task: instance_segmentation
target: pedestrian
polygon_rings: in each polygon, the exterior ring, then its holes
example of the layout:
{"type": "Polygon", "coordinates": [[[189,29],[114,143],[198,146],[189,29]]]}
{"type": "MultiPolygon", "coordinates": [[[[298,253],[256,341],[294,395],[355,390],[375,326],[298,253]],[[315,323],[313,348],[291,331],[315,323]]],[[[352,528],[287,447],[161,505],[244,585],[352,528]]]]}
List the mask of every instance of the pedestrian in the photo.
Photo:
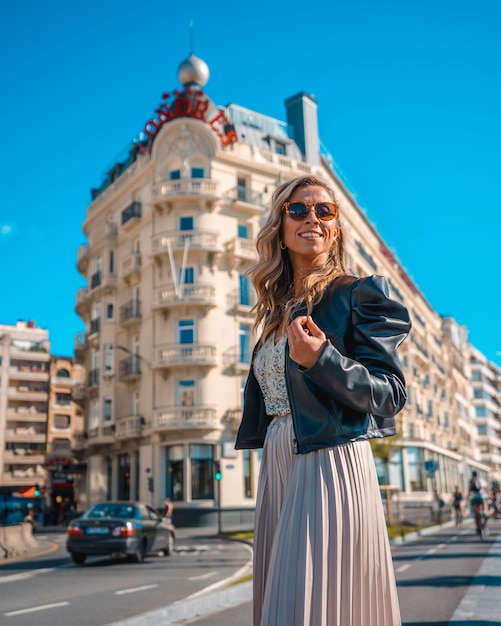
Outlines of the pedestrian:
{"type": "Polygon", "coordinates": [[[173,516],[173,503],[171,499],[172,498],[166,498],[163,504],[161,516],[166,518],[170,520],[172,520],[173,516]]]}
{"type": "Polygon", "coordinates": [[[440,525],[443,520],[443,510],[445,506],[445,502],[442,496],[438,487],[435,487],[434,492],[434,501],[435,519],[440,525]]]}
{"type": "Polygon", "coordinates": [[[456,485],[453,495],[453,504],[455,512],[455,519],[456,527],[461,527],[464,513],[463,511],[464,501],[464,497],[462,489],[460,485],[456,485]]]}
{"type": "Polygon", "coordinates": [[[405,382],[396,350],[411,329],[408,312],[402,304],[389,298],[385,278],[378,276],[357,278],[347,273],[344,258],[344,239],[335,194],[322,179],[308,174],[283,183],[273,192],[271,212],[257,239],[258,260],[250,272],[257,295],[255,328],[261,330],[245,387],[243,415],[236,442],[236,449],[263,448],[255,513],[253,626],[401,626],[401,618],[383,508],[369,438],[395,435],[395,418],[406,401],[405,382]]]}

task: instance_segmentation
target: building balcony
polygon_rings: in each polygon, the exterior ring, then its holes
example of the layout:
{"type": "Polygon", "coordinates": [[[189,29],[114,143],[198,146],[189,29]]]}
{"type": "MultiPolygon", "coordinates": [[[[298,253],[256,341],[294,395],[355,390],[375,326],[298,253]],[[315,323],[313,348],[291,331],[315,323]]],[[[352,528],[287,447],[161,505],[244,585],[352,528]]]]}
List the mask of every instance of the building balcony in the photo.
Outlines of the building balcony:
{"type": "Polygon", "coordinates": [[[114,424],[107,425],[102,425],[98,427],[90,428],[88,431],[88,444],[93,445],[110,444],[115,441],[115,432],[116,428],[114,424]]]}
{"type": "Polygon", "coordinates": [[[137,300],[131,300],[124,305],[120,307],[120,324],[124,326],[129,326],[134,325],[139,323],[141,319],[141,301],[137,300]]]}
{"type": "Polygon", "coordinates": [[[44,382],[48,381],[48,371],[41,368],[37,369],[36,367],[21,366],[17,367],[10,366],[9,369],[9,377],[11,380],[28,381],[39,381],[44,382]]]}
{"type": "Polygon", "coordinates": [[[236,433],[240,425],[242,417],[242,408],[237,408],[235,409],[230,409],[226,411],[223,418],[224,422],[228,423],[231,430],[236,433]]]}
{"type": "Polygon", "coordinates": [[[71,445],[71,450],[83,450],[85,447],[88,439],[87,432],[81,431],[75,431],[72,436],[71,445]]]}
{"type": "Polygon", "coordinates": [[[34,443],[45,443],[46,439],[46,433],[45,428],[40,427],[36,428],[32,426],[25,427],[7,428],[5,431],[5,441],[15,443],[15,442],[34,443]]]}
{"type": "Polygon", "coordinates": [[[241,349],[237,346],[234,347],[226,351],[223,355],[223,367],[234,375],[239,374],[246,374],[249,370],[251,359],[251,354],[249,350],[248,353],[242,353],[241,349]]]}
{"type": "Polygon", "coordinates": [[[123,359],[119,363],[119,379],[123,382],[133,382],[137,380],[141,377],[141,373],[140,360],[138,356],[132,355],[123,359]]]}
{"type": "Polygon", "coordinates": [[[76,382],[73,387],[72,396],[73,400],[78,403],[83,403],[87,398],[87,388],[84,382],[76,382]]]}
{"type": "Polygon", "coordinates": [[[197,178],[192,179],[181,179],[164,181],[154,185],[152,189],[152,198],[154,203],[159,206],[166,206],[172,201],[180,199],[194,201],[201,200],[205,205],[208,200],[211,204],[217,197],[217,182],[209,179],[197,178]]]}
{"type": "Polygon", "coordinates": [[[117,420],[116,425],[115,437],[120,440],[141,437],[145,423],[145,417],[134,415],[132,416],[125,417],[117,420]]]}
{"type": "Polygon", "coordinates": [[[10,351],[10,356],[11,360],[28,360],[31,362],[49,362],[50,356],[48,350],[44,347],[33,347],[30,349],[23,349],[15,346],[11,346],[10,351]]]}
{"type": "Polygon", "coordinates": [[[9,387],[7,391],[7,396],[9,399],[34,402],[48,402],[48,391],[35,389],[30,389],[23,386],[18,387],[9,387]]]}
{"type": "Polygon", "coordinates": [[[127,229],[133,226],[138,223],[142,215],[142,204],[138,201],[133,201],[127,208],[122,211],[121,216],[121,221],[122,227],[127,229]]]}
{"type": "Polygon", "coordinates": [[[216,354],[216,346],[211,344],[203,344],[196,343],[192,344],[172,344],[163,346],[156,349],[153,367],[159,369],[164,369],[189,366],[196,366],[206,368],[214,367],[217,363],[216,354]]]}
{"type": "Polygon", "coordinates": [[[174,284],[158,288],[155,293],[154,303],[153,307],[158,310],[165,310],[181,306],[200,307],[207,310],[216,306],[216,290],[214,286],[205,284],[196,283],[194,284],[184,284],[177,294],[174,284]]]}
{"type": "Polygon", "coordinates": [[[87,244],[83,244],[78,248],[77,255],[77,268],[81,275],[86,275],[88,269],[89,257],[89,248],[87,244]]]}
{"type": "Polygon", "coordinates": [[[76,302],[75,309],[78,315],[83,318],[88,312],[90,308],[90,301],[87,288],[81,288],[77,291],[76,298],[76,302]]]}
{"type": "Polygon", "coordinates": [[[234,208],[251,215],[261,215],[267,209],[263,194],[243,186],[237,186],[228,192],[227,197],[232,201],[234,208]]]}
{"type": "Polygon", "coordinates": [[[240,289],[236,289],[227,295],[227,304],[229,312],[245,315],[254,316],[252,309],[256,302],[256,298],[253,290],[248,293],[242,293],[240,289]]]}
{"type": "Polygon", "coordinates": [[[81,361],[85,358],[88,347],[86,333],[79,333],[75,336],[74,345],[74,350],[76,358],[81,361]]]}
{"type": "Polygon", "coordinates": [[[169,255],[169,249],[173,252],[184,251],[186,245],[190,251],[199,251],[211,254],[217,254],[221,253],[223,249],[219,242],[219,232],[215,231],[197,230],[172,230],[153,236],[152,241],[152,256],[158,256],[169,255]]]}
{"type": "Polygon", "coordinates": [[[163,407],[154,411],[153,426],[153,431],[166,431],[192,429],[219,430],[223,430],[223,423],[218,419],[215,407],[214,406],[192,406],[188,407],[178,406],[163,407]]]}
{"type": "Polygon", "coordinates": [[[226,248],[230,263],[230,267],[238,267],[243,262],[249,261],[253,262],[257,260],[257,253],[255,241],[251,239],[238,237],[235,237],[226,243],[226,248]]]}
{"type": "Polygon", "coordinates": [[[41,464],[35,467],[31,466],[24,468],[18,468],[8,472],[3,472],[2,479],[2,486],[32,486],[35,481],[43,482],[45,475],[45,471],[41,464]]]}
{"type": "Polygon", "coordinates": [[[8,420],[15,421],[19,423],[39,423],[47,421],[47,412],[37,412],[37,411],[27,407],[17,407],[17,410],[11,407],[7,407],[6,416],[8,420]]]}
{"type": "Polygon", "coordinates": [[[45,455],[41,452],[37,451],[27,450],[24,448],[20,447],[13,450],[5,450],[3,453],[3,462],[13,465],[42,465],[45,461],[45,455]]]}
{"type": "Polygon", "coordinates": [[[124,280],[129,284],[139,279],[141,267],[141,254],[138,252],[131,252],[122,259],[121,266],[121,275],[124,280]]]}

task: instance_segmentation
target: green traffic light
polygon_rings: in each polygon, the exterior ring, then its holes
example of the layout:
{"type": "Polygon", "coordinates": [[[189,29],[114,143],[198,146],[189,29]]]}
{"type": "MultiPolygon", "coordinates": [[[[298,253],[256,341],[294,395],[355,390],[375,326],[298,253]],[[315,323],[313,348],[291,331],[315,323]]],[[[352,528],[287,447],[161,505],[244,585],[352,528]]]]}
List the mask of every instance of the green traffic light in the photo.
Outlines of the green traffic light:
{"type": "Polygon", "coordinates": [[[217,472],[216,471],[215,478],[217,481],[221,480],[222,474],[221,476],[221,472],[217,472]]]}

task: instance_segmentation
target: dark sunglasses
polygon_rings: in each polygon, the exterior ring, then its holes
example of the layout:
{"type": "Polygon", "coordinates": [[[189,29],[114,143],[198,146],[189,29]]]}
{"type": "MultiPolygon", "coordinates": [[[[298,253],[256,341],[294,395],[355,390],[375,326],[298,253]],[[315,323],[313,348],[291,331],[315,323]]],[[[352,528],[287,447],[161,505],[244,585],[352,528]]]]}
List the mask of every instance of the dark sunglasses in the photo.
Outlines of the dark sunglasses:
{"type": "Polygon", "coordinates": [[[318,219],[322,221],[329,221],[338,217],[338,206],[333,202],[318,202],[314,203],[292,202],[285,202],[283,206],[284,212],[294,220],[298,221],[306,219],[309,215],[312,207],[314,208],[315,214],[318,219]]]}

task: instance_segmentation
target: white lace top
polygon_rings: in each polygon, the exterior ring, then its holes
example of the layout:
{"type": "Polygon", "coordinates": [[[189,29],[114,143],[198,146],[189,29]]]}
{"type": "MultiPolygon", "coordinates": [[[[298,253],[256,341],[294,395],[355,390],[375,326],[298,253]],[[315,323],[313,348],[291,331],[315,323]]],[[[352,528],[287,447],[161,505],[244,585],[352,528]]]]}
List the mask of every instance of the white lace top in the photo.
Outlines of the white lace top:
{"type": "Polygon", "coordinates": [[[282,336],[275,346],[273,334],[270,336],[265,343],[256,354],[253,365],[254,373],[262,391],[267,415],[280,416],[290,415],[290,407],[288,399],[285,378],[285,348],[287,340],[287,335],[282,336]]]}

